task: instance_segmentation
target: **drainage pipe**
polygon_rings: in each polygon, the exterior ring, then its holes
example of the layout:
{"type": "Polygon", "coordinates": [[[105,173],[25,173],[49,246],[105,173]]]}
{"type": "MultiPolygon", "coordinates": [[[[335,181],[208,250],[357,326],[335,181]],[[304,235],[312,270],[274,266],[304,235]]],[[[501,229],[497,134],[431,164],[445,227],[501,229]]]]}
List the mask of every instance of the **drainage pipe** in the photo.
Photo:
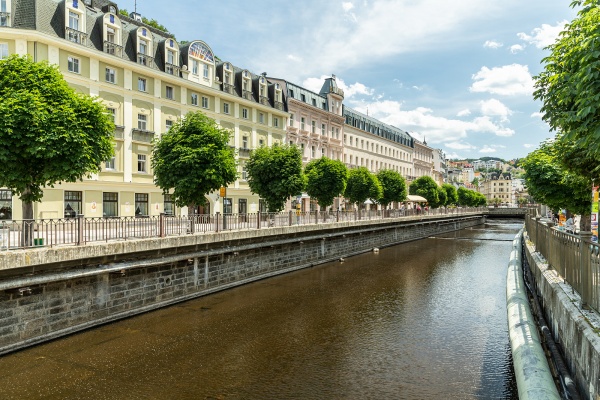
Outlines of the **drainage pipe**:
{"type": "Polygon", "coordinates": [[[507,307],[508,327],[517,386],[520,400],[534,399],[557,400],[561,399],[557,389],[541,343],[536,324],[531,312],[522,271],[522,237],[523,229],[514,239],[509,262],[507,277],[507,307]]]}

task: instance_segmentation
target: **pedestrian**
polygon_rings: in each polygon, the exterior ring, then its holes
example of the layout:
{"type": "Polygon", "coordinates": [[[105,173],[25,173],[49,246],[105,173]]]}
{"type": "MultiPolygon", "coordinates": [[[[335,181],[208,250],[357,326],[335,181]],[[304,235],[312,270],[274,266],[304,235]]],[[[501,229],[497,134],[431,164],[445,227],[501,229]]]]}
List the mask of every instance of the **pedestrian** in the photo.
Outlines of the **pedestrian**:
{"type": "Polygon", "coordinates": [[[572,216],[568,216],[570,217],[566,220],[565,226],[565,229],[567,233],[574,233],[574,222],[572,216]]]}

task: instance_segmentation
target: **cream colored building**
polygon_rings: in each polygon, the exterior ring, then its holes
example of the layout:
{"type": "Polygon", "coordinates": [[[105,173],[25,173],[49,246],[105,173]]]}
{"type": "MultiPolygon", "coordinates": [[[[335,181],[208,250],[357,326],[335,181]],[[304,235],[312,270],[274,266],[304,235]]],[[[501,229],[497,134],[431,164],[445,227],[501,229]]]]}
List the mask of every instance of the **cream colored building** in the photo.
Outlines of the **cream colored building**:
{"type": "Polygon", "coordinates": [[[499,199],[501,203],[507,204],[513,202],[512,195],[512,181],[510,175],[505,176],[501,174],[493,173],[490,177],[480,184],[480,191],[486,198],[489,205],[493,204],[493,199],[495,198],[499,199]]]}
{"type": "MultiPolygon", "coordinates": [[[[114,137],[115,156],[102,166],[102,172],[80,182],[60,184],[44,190],[43,201],[34,206],[34,218],[60,218],[81,213],[88,217],[149,215],[187,213],[187,208],[176,210],[168,195],[163,196],[162,191],[154,185],[151,164],[152,140],[168,130],[175,121],[191,111],[201,111],[232,132],[230,145],[238,150],[239,179],[228,188],[225,200],[214,193],[207,197],[209,206],[194,212],[256,212],[259,208],[259,198],[251,194],[247,184],[244,165],[252,148],[284,142],[289,115],[284,104],[282,87],[229,62],[220,62],[207,43],[197,39],[181,46],[171,35],[141,23],[140,15],[132,14],[129,18],[119,14],[117,4],[104,0],[34,0],[27,2],[8,0],[7,10],[0,26],[0,58],[12,54],[29,55],[36,61],[46,60],[58,66],[69,85],[79,92],[99,97],[113,115],[116,126],[114,137]]],[[[0,194],[0,209],[6,211],[8,203],[12,206],[11,219],[21,219],[21,202],[4,189],[0,194]]]]}
{"type": "Polygon", "coordinates": [[[433,160],[433,151],[435,150],[427,145],[426,141],[421,142],[421,141],[414,139],[414,153],[413,157],[414,167],[414,175],[415,179],[423,176],[427,176],[434,177],[433,170],[434,165],[433,160]]]}

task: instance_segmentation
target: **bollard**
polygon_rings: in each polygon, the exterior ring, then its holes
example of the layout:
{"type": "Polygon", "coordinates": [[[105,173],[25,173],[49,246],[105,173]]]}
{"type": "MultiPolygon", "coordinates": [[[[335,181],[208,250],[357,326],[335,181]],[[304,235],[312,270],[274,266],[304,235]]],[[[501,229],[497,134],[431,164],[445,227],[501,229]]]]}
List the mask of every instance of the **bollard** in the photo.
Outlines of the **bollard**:
{"type": "Polygon", "coordinates": [[[81,245],[84,241],[84,215],[82,214],[78,214],[77,217],[77,226],[78,234],[77,245],[81,245]]]}

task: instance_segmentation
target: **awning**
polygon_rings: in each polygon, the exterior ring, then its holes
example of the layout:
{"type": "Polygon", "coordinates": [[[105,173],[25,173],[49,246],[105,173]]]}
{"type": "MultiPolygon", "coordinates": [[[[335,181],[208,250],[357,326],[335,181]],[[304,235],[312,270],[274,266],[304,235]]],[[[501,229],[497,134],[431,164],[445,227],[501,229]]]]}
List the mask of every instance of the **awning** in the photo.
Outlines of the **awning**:
{"type": "Polygon", "coordinates": [[[428,202],[426,201],[428,200],[423,197],[416,195],[407,195],[407,201],[418,202],[428,202]]]}

